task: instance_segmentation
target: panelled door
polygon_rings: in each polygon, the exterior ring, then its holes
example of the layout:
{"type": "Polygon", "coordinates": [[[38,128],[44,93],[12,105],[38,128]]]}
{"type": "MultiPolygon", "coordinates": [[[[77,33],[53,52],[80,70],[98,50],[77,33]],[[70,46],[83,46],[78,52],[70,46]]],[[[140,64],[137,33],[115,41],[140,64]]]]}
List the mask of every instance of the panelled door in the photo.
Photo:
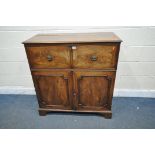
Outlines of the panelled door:
{"type": "Polygon", "coordinates": [[[94,110],[98,111],[107,110],[111,110],[111,100],[113,93],[113,89],[115,76],[115,72],[111,72],[95,71],[75,71],[74,74],[74,105],[76,106],[77,110],[94,111],[94,110]]]}
{"type": "Polygon", "coordinates": [[[37,91],[36,90],[39,99],[40,107],[44,108],[63,109],[72,109],[72,107],[71,98],[70,98],[72,90],[70,73],[66,71],[47,71],[49,72],[41,71],[36,71],[38,72],[33,72],[33,78],[35,82],[35,87],[37,91]]]}
{"type": "Polygon", "coordinates": [[[49,72],[41,71],[35,71],[37,72],[33,72],[33,78],[35,82],[35,86],[39,101],[40,105],[40,107],[45,108],[70,110],[91,111],[97,110],[95,111],[111,110],[111,100],[113,93],[114,82],[115,76],[115,72],[93,71],[47,71],[49,72]]]}

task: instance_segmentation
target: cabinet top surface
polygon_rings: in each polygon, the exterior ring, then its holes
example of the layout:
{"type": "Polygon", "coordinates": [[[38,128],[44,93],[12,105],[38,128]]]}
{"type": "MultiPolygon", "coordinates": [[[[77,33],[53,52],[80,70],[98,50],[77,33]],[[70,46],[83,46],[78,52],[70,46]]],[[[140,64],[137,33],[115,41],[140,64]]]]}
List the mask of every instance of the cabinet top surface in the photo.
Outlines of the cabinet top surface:
{"type": "Polygon", "coordinates": [[[23,42],[24,44],[29,43],[78,43],[95,42],[121,42],[122,40],[117,36],[114,33],[110,32],[98,32],[94,33],[70,33],[54,34],[40,34],[36,35],[29,39],[23,42]]]}

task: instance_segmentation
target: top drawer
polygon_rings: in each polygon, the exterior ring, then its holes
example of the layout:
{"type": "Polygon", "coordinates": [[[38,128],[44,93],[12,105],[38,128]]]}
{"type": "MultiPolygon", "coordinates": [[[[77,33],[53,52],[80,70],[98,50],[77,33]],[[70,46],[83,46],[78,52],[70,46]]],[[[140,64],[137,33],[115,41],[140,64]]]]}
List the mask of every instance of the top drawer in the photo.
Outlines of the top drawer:
{"type": "Polygon", "coordinates": [[[71,68],[80,69],[116,69],[117,65],[118,56],[119,48],[119,44],[115,43],[90,43],[88,44],[59,44],[55,45],[49,44],[36,44],[26,45],[27,57],[28,55],[29,62],[32,69],[46,69],[59,68],[63,69],[67,68],[67,69],[71,68]]]}
{"type": "Polygon", "coordinates": [[[26,45],[26,48],[27,54],[31,68],[37,69],[56,68],[70,68],[70,51],[68,47],[69,46],[61,45],[50,45],[42,44],[40,45],[26,45]]]}
{"type": "Polygon", "coordinates": [[[117,65],[118,54],[119,50],[119,44],[111,43],[106,43],[102,44],[78,44],[77,46],[73,47],[72,46],[73,52],[73,67],[76,68],[80,68],[97,69],[116,69],[117,65]]]}

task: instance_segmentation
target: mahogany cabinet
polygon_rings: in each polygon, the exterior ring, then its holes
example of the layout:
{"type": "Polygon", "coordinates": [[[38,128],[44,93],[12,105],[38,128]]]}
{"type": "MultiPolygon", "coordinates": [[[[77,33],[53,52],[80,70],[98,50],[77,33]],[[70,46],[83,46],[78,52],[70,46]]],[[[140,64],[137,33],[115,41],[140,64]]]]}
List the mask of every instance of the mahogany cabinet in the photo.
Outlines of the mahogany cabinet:
{"type": "Polygon", "coordinates": [[[55,111],[72,112],[83,112],[98,113],[102,115],[107,118],[112,118],[112,109],[111,111],[113,93],[119,52],[121,40],[113,33],[109,32],[102,32],[98,33],[82,33],[60,34],[39,34],[23,42],[25,47],[33,80],[36,92],[39,105],[39,115],[45,115],[49,112],[55,111]]]}

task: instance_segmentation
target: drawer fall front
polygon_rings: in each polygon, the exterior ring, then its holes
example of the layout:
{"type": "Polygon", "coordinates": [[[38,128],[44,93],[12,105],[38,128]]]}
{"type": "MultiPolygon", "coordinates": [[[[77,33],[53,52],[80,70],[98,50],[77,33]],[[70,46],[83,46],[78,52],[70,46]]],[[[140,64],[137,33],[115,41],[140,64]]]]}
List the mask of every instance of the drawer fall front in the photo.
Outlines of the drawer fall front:
{"type": "Polygon", "coordinates": [[[33,69],[55,69],[53,68],[62,69],[67,69],[71,68],[82,69],[116,69],[117,65],[118,53],[119,44],[113,43],[102,43],[98,44],[77,44],[69,45],[71,44],[59,45],[41,45],[32,45],[26,46],[27,52],[27,54],[29,58],[30,67],[33,69]]]}
{"type": "MultiPolygon", "coordinates": [[[[112,114],[111,110],[115,79],[116,72],[120,45],[120,40],[115,42],[111,41],[101,42],[93,42],[83,43],[71,42],[67,43],[47,42],[25,42],[24,44],[26,51],[33,80],[36,92],[39,105],[39,115],[46,115],[47,112],[57,111],[76,112],[93,112],[101,114],[107,118],[111,118],[112,114]]],[[[49,37],[54,38],[54,35],[49,37]]],[[[40,39],[39,35],[37,39],[40,39]]]]}
{"type": "Polygon", "coordinates": [[[38,69],[61,68],[70,68],[71,64],[70,61],[70,48],[69,50],[68,46],[62,45],[57,46],[53,45],[48,45],[44,44],[46,45],[32,45],[26,46],[28,58],[29,59],[30,67],[34,69],[38,69]]]}

